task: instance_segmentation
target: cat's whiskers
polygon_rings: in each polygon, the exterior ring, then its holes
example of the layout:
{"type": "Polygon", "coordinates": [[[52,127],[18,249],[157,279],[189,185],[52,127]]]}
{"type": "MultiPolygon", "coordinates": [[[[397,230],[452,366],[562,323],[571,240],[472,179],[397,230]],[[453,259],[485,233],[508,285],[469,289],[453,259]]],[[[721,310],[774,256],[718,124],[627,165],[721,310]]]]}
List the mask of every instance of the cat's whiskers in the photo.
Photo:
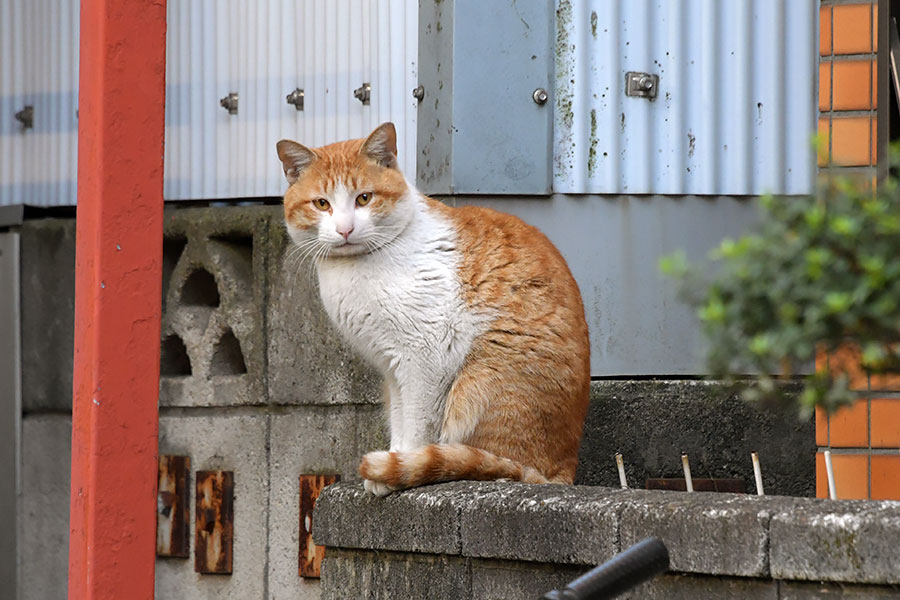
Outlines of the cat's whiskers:
{"type": "Polygon", "coordinates": [[[323,251],[327,252],[329,248],[328,245],[322,242],[317,237],[312,237],[293,244],[286,255],[283,263],[285,268],[289,269],[288,278],[288,283],[289,289],[293,290],[301,271],[300,265],[309,259],[308,268],[306,272],[306,277],[312,277],[314,273],[317,262],[315,257],[323,251]]]}

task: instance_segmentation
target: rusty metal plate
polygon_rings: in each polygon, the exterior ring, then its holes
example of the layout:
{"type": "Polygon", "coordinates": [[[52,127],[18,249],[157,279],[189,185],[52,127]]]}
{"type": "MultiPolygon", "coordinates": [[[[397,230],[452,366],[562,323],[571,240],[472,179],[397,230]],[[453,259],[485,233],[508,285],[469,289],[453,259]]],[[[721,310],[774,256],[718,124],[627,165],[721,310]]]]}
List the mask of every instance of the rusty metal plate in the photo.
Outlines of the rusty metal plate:
{"type": "Polygon", "coordinates": [[[166,557],[189,558],[189,518],[190,500],[189,477],[191,461],[189,456],[159,455],[159,469],[157,511],[157,533],[156,550],[157,556],[166,557]]]}
{"type": "Polygon", "coordinates": [[[300,475],[299,482],[300,495],[299,510],[299,549],[298,572],[301,577],[312,578],[319,578],[321,565],[325,551],[325,546],[314,545],[312,533],[313,512],[316,500],[323,489],[327,486],[340,480],[340,475],[300,475]]]}
{"type": "Polygon", "coordinates": [[[198,471],[196,475],[195,534],[195,571],[199,573],[214,574],[231,574],[233,554],[233,505],[234,477],[232,471],[198,471]]]}
{"type": "MultiPolygon", "coordinates": [[[[694,491],[713,492],[740,493],[746,493],[746,485],[745,481],[741,479],[721,478],[714,479],[704,478],[692,478],[692,482],[694,491]]],[[[686,491],[686,484],[684,478],[655,478],[646,480],[645,489],[651,489],[677,491],[686,491]]]]}

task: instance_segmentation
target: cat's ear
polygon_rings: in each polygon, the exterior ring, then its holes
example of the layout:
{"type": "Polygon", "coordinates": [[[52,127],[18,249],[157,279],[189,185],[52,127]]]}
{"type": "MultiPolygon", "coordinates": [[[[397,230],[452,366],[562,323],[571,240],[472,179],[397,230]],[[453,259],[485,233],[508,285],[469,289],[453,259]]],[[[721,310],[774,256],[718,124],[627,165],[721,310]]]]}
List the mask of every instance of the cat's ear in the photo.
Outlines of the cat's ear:
{"type": "Polygon", "coordinates": [[[360,153],[366,156],[382,166],[392,168],[397,168],[397,148],[396,131],[393,123],[387,122],[377,127],[366,139],[361,148],[360,153]]]}
{"type": "Polygon", "coordinates": [[[283,164],[284,173],[289,184],[296,182],[303,170],[309,167],[318,157],[312,150],[296,142],[284,139],[278,142],[276,146],[278,155],[283,164]]]}

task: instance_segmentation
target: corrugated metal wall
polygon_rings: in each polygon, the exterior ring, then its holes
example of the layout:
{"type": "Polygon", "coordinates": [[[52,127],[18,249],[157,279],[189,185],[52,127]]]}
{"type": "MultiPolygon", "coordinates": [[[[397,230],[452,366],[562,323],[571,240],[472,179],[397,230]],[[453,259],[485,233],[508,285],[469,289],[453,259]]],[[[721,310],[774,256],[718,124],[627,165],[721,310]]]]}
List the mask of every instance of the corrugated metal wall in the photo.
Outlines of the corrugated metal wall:
{"type": "Polygon", "coordinates": [[[738,195],[770,193],[801,194],[811,191],[816,166],[810,138],[815,131],[817,0],[557,0],[556,110],[554,128],[554,191],[565,193],[687,194],[723,194],[738,195]],[[653,101],[624,95],[624,80],[627,70],[659,74],[659,97],[653,101]]]}
{"type": "MultiPolygon", "coordinates": [[[[414,0],[266,0],[168,0],[168,17],[165,194],[166,200],[251,198],[282,195],[286,184],[275,151],[276,141],[287,136],[312,146],[365,135],[380,123],[391,119],[398,126],[400,163],[412,179],[415,172],[416,102],[411,93],[416,84],[418,2],[414,0]],[[306,90],[303,112],[286,103],[286,95],[298,87],[306,90]],[[230,115],[218,102],[230,92],[239,93],[238,114],[230,115]],[[364,107],[352,92],[364,83],[371,83],[371,103],[364,107]]],[[[35,205],[70,205],[75,203],[79,2],[75,0],[3,0],[0,4],[0,205],[27,203],[35,205]],[[27,104],[34,105],[34,128],[25,130],[13,115],[27,104]]]]}
{"type": "MultiPolygon", "coordinates": [[[[805,193],[811,189],[815,165],[809,142],[815,123],[815,76],[816,0],[558,0],[553,190],[560,193],[713,194],[805,193]],[[660,96],[655,102],[623,96],[624,73],[631,70],[660,74],[660,96]]],[[[284,187],[272,145],[283,136],[312,145],[363,135],[385,119],[399,125],[401,165],[410,177],[414,174],[416,101],[417,0],[268,0],[169,0],[166,199],[243,198],[280,195],[284,187]],[[284,97],[296,87],[305,89],[305,110],[299,113],[284,97]],[[239,94],[238,115],[229,115],[218,102],[231,91],[239,94]],[[372,84],[371,106],[363,106],[352,94],[364,81],[372,84]]],[[[6,0],[0,4],[0,204],[71,204],[75,201],[78,0],[6,0]],[[13,116],[26,105],[34,105],[34,129],[24,130],[13,116]]]]}
{"type": "Polygon", "coordinates": [[[397,124],[400,164],[412,178],[415,172],[415,99],[410,95],[416,83],[418,1],[414,0],[365,1],[357,0],[270,0],[262,3],[245,0],[169,0],[165,183],[166,199],[240,198],[281,195],[286,187],[274,143],[287,136],[312,147],[348,138],[364,136],[382,122],[390,120],[397,124]],[[238,114],[230,115],[218,102],[230,92],[238,93],[238,114]],[[286,102],[286,96],[297,87],[306,92],[303,112],[286,102]],[[352,93],[364,83],[371,83],[371,104],[365,107],[352,93]]]}
{"type": "Polygon", "coordinates": [[[20,204],[65,205],[74,203],[77,141],[77,86],[79,3],[75,0],[1,0],[0,5],[0,205],[20,204]],[[27,105],[33,106],[33,127],[27,130],[14,116],[27,105]]]}

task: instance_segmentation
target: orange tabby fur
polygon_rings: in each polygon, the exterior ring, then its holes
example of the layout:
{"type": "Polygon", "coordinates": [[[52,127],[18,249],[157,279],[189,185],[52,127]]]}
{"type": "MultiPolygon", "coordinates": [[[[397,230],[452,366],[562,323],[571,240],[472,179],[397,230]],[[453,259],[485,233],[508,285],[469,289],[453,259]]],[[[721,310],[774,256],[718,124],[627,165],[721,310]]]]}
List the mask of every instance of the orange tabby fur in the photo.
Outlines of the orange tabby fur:
{"type": "MultiPolygon", "coordinates": [[[[493,315],[488,327],[475,339],[449,391],[442,418],[439,442],[412,451],[371,453],[362,459],[359,472],[364,478],[398,489],[454,479],[511,479],[538,483],[573,482],[582,427],[588,404],[590,373],[588,332],[579,290],[561,254],[542,233],[515,217],[486,208],[470,207],[452,208],[426,197],[424,209],[449,221],[457,233],[456,249],[460,256],[458,274],[466,306],[475,313],[493,315]]],[[[285,196],[286,222],[300,228],[314,227],[318,216],[311,200],[345,181],[353,188],[374,190],[373,210],[388,211],[407,191],[407,184],[395,165],[381,166],[366,153],[366,145],[385,125],[366,140],[351,140],[311,150],[315,159],[299,172],[285,196]]],[[[278,145],[287,174],[293,162],[288,148],[278,145]]],[[[392,134],[387,140],[392,154],[397,152],[392,134]]]]}

